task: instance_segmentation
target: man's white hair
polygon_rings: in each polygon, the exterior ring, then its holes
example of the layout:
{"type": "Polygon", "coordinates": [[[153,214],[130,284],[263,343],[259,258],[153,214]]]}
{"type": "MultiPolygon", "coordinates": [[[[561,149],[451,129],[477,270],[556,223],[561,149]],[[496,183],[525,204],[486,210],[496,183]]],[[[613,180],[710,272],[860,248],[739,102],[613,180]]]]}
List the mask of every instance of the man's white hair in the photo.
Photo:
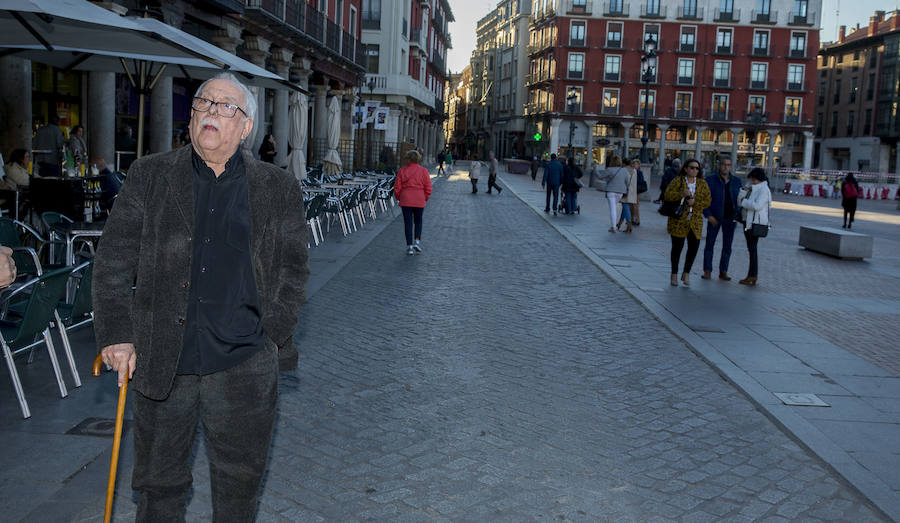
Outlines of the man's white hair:
{"type": "Polygon", "coordinates": [[[232,83],[243,93],[245,100],[242,109],[246,114],[248,118],[255,122],[257,110],[257,102],[256,98],[247,86],[238,80],[236,76],[228,72],[222,72],[203,82],[197,90],[194,96],[198,97],[209,82],[219,79],[228,81],[232,83]]]}

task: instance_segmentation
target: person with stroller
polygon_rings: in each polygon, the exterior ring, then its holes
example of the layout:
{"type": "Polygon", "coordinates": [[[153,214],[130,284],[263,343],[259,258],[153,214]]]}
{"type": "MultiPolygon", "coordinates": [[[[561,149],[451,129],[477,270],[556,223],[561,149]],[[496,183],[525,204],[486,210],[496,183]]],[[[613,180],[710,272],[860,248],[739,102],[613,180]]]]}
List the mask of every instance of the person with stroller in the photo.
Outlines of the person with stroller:
{"type": "Polygon", "coordinates": [[[574,214],[577,207],[577,194],[581,186],[578,180],[583,177],[583,172],[576,164],[574,158],[569,157],[564,170],[561,187],[564,195],[564,204],[565,214],[569,215],[574,214]]]}

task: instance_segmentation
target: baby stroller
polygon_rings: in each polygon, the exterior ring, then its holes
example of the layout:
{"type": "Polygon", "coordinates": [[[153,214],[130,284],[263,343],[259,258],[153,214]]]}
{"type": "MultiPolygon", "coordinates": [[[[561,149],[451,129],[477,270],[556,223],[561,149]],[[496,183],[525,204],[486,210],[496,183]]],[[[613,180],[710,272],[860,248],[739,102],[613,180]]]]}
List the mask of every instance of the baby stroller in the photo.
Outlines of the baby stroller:
{"type": "MultiPolygon", "coordinates": [[[[565,213],[566,209],[565,204],[565,195],[561,190],[560,193],[559,202],[557,210],[560,213],[565,213]]],[[[580,206],[578,198],[578,194],[576,191],[575,208],[573,214],[578,213],[580,216],[580,206]]]]}

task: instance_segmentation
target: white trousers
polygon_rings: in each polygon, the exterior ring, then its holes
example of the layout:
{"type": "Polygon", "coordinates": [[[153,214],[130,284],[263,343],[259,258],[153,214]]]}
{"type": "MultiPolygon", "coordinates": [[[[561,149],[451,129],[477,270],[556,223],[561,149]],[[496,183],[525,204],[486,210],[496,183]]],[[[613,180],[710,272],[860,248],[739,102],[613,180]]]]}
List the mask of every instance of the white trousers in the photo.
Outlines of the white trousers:
{"type": "Polygon", "coordinates": [[[618,205],[623,195],[619,193],[609,192],[606,193],[609,206],[610,220],[610,228],[616,228],[617,223],[618,211],[618,205]]]}

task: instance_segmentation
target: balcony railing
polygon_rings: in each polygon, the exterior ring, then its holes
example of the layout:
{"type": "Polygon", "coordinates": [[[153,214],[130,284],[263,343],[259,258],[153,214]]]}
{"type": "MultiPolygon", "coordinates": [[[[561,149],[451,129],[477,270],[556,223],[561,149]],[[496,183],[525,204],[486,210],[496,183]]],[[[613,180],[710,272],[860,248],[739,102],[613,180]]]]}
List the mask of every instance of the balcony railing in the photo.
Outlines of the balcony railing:
{"type": "Polygon", "coordinates": [[[621,1],[609,0],[604,3],[603,15],[609,17],[625,17],[629,16],[629,3],[621,1]]]}
{"type": "Polygon", "coordinates": [[[651,8],[646,3],[642,3],[640,10],[640,17],[645,18],[665,18],[667,14],[667,6],[661,6],[657,4],[651,8]]]}
{"type": "Polygon", "coordinates": [[[577,48],[584,48],[588,47],[586,39],[582,38],[583,39],[570,39],[568,43],[569,48],[570,47],[577,48]]]}
{"type": "Polygon", "coordinates": [[[811,125],[811,121],[810,117],[801,114],[783,113],[781,115],[780,121],[786,124],[805,125],[811,125]]]}
{"type": "Polygon", "coordinates": [[[695,119],[695,112],[693,108],[689,109],[680,109],[676,107],[673,107],[670,112],[669,116],[674,119],[695,119]]]}
{"type": "Polygon", "coordinates": [[[719,22],[738,22],[740,19],[740,9],[724,10],[720,9],[716,9],[714,16],[714,21],[719,22]]]}
{"type": "Polygon", "coordinates": [[[443,72],[446,71],[445,66],[445,59],[439,54],[437,49],[433,49],[431,54],[430,61],[434,66],[438,70],[443,72]]]}
{"type": "Polygon", "coordinates": [[[592,0],[566,0],[564,5],[566,14],[575,15],[590,15],[592,11],[592,0]]]}
{"type": "Polygon", "coordinates": [[[803,82],[794,82],[788,81],[786,87],[786,91],[800,92],[804,91],[803,82]]]}
{"type": "Polygon", "coordinates": [[[619,105],[617,104],[613,106],[606,106],[602,101],[598,103],[598,114],[611,115],[615,115],[619,114],[619,105]]]}
{"type": "Polygon", "coordinates": [[[793,58],[804,58],[807,56],[806,45],[802,48],[797,48],[793,47],[790,43],[785,49],[785,56],[793,58]]]}
{"type": "Polygon", "coordinates": [[[411,46],[415,46],[423,50],[426,50],[424,31],[421,29],[413,29],[410,33],[410,37],[409,41],[411,46]]]}
{"type": "Polygon", "coordinates": [[[619,72],[611,73],[613,72],[605,72],[603,76],[603,80],[609,82],[617,82],[621,81],[621,73],[619,72]]]}
{"type": "Polygon", "coordinates": [[[815,13],[809,13],[809,12],[805,15],[792,14],[789,18],[788,25],[811,26],[816,18],[815,13]]]}
{"type": "Polygon", "coordinates": [[[697,53],[697,44],[687,44],[681,43],[683,44],[678,44],[678,53],[697,53]]]}
{"type": "Polygon", "coordinates": [[[686,8],[682,6],[677,8],[677,18],[681,20],[702,20],[704,16],[704,8],[700,7],[686,8]]]}
{"type": "Polygon", "coordinates": [[[712,50],[713,54],[720,55],[734,55],[734,45],[722,46],[715,44],[712,50]]]}
{"type": "Polygon", "coordinates": [[[673,75],[673,84],[677,86],[688,87],[692,87],[694,83],[694,75],[686,76],[682,76],[677,73],[673,75]]]}
{"type": "MultiPolygon", "coordinates": [[[[636,103],[634,106],[634,110],[633,115],[638,116],[644,116],[644,104],[636,103]]],[[[648,116],[652,117],[655,116],[655,104],[651,104],[648,108],[648,116]]]]}
{"type": "Polygon", "coordinates": [[[710,78],[710,85],[717,88],[729,88],[732,86],[731,77],[722,78],[714,76],[710,78]]]}
{"type": "Polygon", "coordinates": [[[312,41],[316,44],[330,51],[335,57],[344,59],[361,68],[365,67],[366,58],[361,46],[357,45],[356,38],[326,18],[325,14],[303,0],[245,0],[246,15],[259,18],[263,23],[272,24],[273,20],[285,26],[298,35],[312,41]]]}
{"type": "Polygon", "coordinates": [[[753,90],[768,90],[767,79],[768,78],[760,80],[755,80],[751,78],[748,82],[748,89],[753,90]]]}
{"type": "Polygon", "coordinates": [[[755,57],[771,57],[770,47],[758,47],[753,42],[747,46],[748,54],[755,57]]]}
{"type": "Polygon", "coordinates": [[[568,70],[566,78],[572,80],[583,80],[584,78],[584,71],[582,70],[568,70]]]}
{"type": "Polygon", "coordinates": [[[617,40],[611,40],[607,39],[605,47],[607,49],[622,49],[622,41],[621,39],[617,40]]]}
{"type": "Polygon", "coordinates": [[[766,24],[777,24],[778,15],[778,11],[761,12],[757,10],[753,10],[751,13],[751,23],[766,24]]]}
{"type": "MultiPolygon", "coordinates": [[[[636,84],[642,85],[645,83],[643,77],[643,72],[639,70],[635,72],[635,80],[636,84]]],[[[653,85],[658,83],[658,68],[654,71],[654,75],[651,79],[649,83],[653,85]]]]}
{"type": "Polygon", "coordinates": [[[710,109],[707,114],[708,115],[707,119],[714,121],[733,121],[733,110],[729,109],[725,110],[720,110],[710,109]]]}
{"type": "Polygon", "coordinates": [[[753,126],[758,126],[767,123],[769,119],[769,112],[753,111],[745,111],[743,117],[744,121],[753,126]]]}

